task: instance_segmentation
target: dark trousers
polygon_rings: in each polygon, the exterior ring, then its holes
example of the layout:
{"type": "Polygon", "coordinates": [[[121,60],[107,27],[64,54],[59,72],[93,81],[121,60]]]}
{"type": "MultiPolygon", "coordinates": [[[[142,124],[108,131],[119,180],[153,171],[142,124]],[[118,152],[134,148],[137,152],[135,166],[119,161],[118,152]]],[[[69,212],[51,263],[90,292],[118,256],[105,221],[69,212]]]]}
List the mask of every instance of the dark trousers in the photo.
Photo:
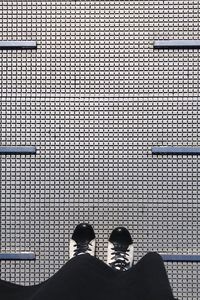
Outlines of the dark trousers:
{"type": "Polygon", "coordinates": [[[174,299],[162,258],[157,252],[149,252],[130,269],[124,272],[116,271],[112,269],[100,260],[87,254],[78,256],[70,260],[49,279],[37,285],[31,286],[23,286],[10,283],[6,281],[0,280],[0,300],[57,300],[127,300],[170,300],[174,299]]]}

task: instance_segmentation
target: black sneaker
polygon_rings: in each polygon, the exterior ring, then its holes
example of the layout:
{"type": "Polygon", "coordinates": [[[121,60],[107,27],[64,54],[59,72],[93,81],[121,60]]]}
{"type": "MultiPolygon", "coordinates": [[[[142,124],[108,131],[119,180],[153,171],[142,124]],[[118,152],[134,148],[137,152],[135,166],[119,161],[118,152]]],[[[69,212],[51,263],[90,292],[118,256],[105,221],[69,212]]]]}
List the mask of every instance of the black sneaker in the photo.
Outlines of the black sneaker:
{"type": "Polygon", "coordinates": [[[118,227],[113,230],[111,234],[108,242],[107,263],[110,266],[114,269],[122,271],[126,271],[127,270],[132,266],[133,260],[133,253],[134,251],[133,246],[133,242],[131,236],[129,232],[126,228],[122,227],[118,227]]]}
{"type": "Polygon", "coordinates": [[[93,256],[95,255],[95,234],[93,229],[92,226],[86,223],[80,223],[82,224],[77,225],[74,231],[70,240],[70,246],[69,253],[70,259],[75,256],[82,254],[86,254],[87,253],[93,256]]]}

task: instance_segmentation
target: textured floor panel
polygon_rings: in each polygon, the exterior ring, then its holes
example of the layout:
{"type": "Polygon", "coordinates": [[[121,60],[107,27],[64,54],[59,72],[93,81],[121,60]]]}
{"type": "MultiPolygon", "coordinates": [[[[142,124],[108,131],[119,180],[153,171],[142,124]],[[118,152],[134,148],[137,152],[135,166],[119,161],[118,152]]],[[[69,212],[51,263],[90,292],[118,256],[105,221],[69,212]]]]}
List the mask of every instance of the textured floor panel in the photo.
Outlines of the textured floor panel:
{"type": "Polygon", "coordinates": [[[1,3],[3,17],[1,21],[3,29],[2,38],[37,40],[39,50],[35,51],[5,53],[1,55],[4,59],[2,66],[2,81],[1,90],[3,94],[12,93],[27,93],[39,95],[47,93],[90,95],[104,94],[115,95],[142,95],[146,96],[153,95],[199,95],[198,81],[199,59],[199,50],[169,50],[153,50],[153,43],[155,39],[173,39],[199,39],[199,6],[198,1],[135,1],[107,1],[58,1],[49,3],[45,1],[23,2],[5,1],[1,3]],[[12,91],[6,87],[12,85],[12,91]],[[18,77],[14,76],[17,71],[18,77]]]}
{"type": "MultiPolygon", "coordinates": [[[[0,120],[1,124],[0,141],[2,146],[16,146],[35,145],[38,151],[36,156],[1,156],[1,238],[0,248],[2,252],[31,251],[36,253],[36,262],[1,262],[1,278],[27,285],[41,282],[56,272],[68,258],[68,240],[77,222],[88,221],[93,225],[98,237],[98,257],[106,259],[106,241],[113,226],[124,225],[132,232],[135,245],[135,262],[148,251],[154,250],[161,253],[178,254],[199,254],[199,198],[198,173],[200,161],[199,156],[152,155],[151,146],[198,146],[199,135],[199,50],[153,50],[154,40],[167,39],[199,39],[199,1],[100,1],[1,1],[0,6],[0,28],[0,40],[37,40],[38,50],[27,50],[1,51],[0,79],[1,109],[0,120]]],[[[181,299],[198,299],[199,268],[197,263],[166,263],[174,293],[181,299]]]]}

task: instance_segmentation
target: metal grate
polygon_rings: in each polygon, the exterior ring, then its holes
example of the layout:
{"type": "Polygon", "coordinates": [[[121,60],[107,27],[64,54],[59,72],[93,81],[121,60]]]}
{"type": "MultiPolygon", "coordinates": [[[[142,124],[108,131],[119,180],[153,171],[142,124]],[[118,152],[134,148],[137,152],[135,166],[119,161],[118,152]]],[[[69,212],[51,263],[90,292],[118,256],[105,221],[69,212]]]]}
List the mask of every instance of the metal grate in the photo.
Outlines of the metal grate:
{"type": "MultiPolygon", "coordinates": [[[[38,45],[37,51],[1,50],[1,82],[0,86],[1,100],[1,146],[37,145],[37,156],[1,156],[1,252],[35,252],[37,259],[33,261],[1,261],[1,278],[26,285],[41,282],[56,272],[68,258],[68,240],[77,222],[87,221],[93,225],[98,238],[97,255],[104,260],[106,256],[106,244],[109,233],[115,226],[124,225],[132,232],[135,245],[135,261],[151,250],[174,255],[199,255],[199,185],[198,178],[200,161],[198,156],[176,156],[170,155],[159,157],[152,155],[151,149],[153,145],[169,146],[197,147],[199,139],[199,50],[154,50],[154,41],[170,39],[199,39],[199,2],[190,0],[122,1],[85,0],[81,1],[1,1],[0,40],[36,40],[38,45]]],[[[199,263],[185,262],[165,263],[176,298],[197,300],[199,294],[199,263]]]]}

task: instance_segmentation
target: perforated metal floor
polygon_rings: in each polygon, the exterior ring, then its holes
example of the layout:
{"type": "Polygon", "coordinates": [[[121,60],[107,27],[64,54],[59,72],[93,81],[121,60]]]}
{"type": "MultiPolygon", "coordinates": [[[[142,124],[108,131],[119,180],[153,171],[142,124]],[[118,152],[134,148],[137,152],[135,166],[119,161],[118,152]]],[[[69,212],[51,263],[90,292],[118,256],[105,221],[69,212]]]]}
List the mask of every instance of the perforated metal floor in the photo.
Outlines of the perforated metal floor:
{"type": "MultiPolygon", "coordinates": [[[[98,240],[98,257],[106,259],[106,241],[111,230],[118,225],[125,225],[132,233],[135,245],[135,261],[151,250],[169,254],[199,254],[199,181],[199,156],[152,155],[151,146],[198,146],[199,133],[199,50],[165,50],[153,48],[154,41],[165,39],[199,39],[199,1],[194,0],[158,1],[97,1],[84,0],[80,1],[0,1],[0,40],[12,40],[37,41],[37,49],[15,50],[0,50],[0,73],[1,113],[0,146],[37,146],[37,155],[1,156],[1,196],[1,235],[0,252],[31,251],[36,253],[37,261],[1,261],[1,278],[26,285],[39,283],[55,273],[68,260],[68,240],[76,224],[83,221],[90,222],[94,227],[98,240]]],[[[198,263],[180,263],[165,263],[175,295],[182,300],[198,299],[199,291],[198,285],[200,274],[198,263]]]]}

